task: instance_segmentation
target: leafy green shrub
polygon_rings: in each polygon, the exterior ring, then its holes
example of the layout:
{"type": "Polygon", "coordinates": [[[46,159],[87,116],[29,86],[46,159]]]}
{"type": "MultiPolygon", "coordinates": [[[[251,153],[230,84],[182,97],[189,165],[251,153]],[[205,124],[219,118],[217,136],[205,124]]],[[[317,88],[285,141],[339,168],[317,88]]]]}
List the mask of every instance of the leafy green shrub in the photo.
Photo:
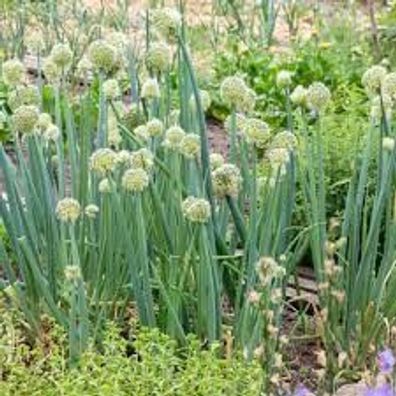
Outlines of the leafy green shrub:
{"type": "Polygon", "coordinates": [[[183,396],[187,394],[200,395],[232,395],[255,396],[259,394],[262,383],[262,373],[258,362],[247,363],[240,355],[224,358],[219,344],[213,344],[210,348],[205,350],[196,338],[189,336],[187,346],[181,350],[172,339],[156,330],[138,330],[135,339],[122,337],[118,328],[110,325],[104,335],[101,353],[92,344],[82,356],[78,367],[68,368],[65,358],[67,354],[66,346],[62,341],[65,335],[56,327],[46,337],[46,342],[31,349],[22,344],[15,344],[10,348],[11,332],[9,326],[1,341],[3,346],[0,350],[1,371],[0,394],[4,396],[18,395],[22,396],[89,395],[134,395],[139,396],[166,395],[183,396]]]}
{"type": "Polygon", "coordinates": [[[396,59],[395,45],[396,37],[396,4],[394,4],[389,8],[385,10],[379,19],[379,26],[381,49],[383,54],[386,54],[386,57],[393,63],[396,59]]]}

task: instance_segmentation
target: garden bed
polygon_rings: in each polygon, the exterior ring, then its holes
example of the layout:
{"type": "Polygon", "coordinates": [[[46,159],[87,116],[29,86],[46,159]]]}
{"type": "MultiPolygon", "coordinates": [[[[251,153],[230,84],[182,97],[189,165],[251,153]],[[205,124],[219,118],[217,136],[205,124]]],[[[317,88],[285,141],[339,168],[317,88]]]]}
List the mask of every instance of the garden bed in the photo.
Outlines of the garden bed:
{"type": "Polygon", "coordinates": [[[0,156],[0,306],[1,312],[0,393],[7,395],[135,394],[139,396],[161,394],[306,396],[311,395],[395,395],[396,306],[393,299],[396,285],[396,154],[393,109],[396,98],[395,62],[386,25],[395,11],[391,7],[378,16],[371,5],[369,19],[360,5],[325,2],[218,0],[167,6],[140,2],[21,2],[19,9],[12,0],[1,5],[0,156]]]}

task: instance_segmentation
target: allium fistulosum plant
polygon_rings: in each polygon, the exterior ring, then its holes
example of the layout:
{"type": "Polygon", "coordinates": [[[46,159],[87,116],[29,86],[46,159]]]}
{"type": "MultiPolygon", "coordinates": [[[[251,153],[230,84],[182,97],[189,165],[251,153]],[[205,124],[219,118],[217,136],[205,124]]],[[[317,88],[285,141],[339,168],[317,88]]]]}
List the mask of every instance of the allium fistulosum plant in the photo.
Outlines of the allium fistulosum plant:
{"type": "Polygon", "coordinates": [[[75,94],[70,83],[73,79],[72,61],[76,56],[66,43],[57,44],[43,61],[46,101],[21,96],[25,88],[23,64],[14,60],[3,63],[3,79],[20,100],[7,118],[14,130],[14,149],[18,158],[15,167],[3,146],[0,151],[0,165],[5,178],[6,195],[0,202],[1,215],[11,241],[12,255],[0,244],[1,262],[8,284],[4,291],[20,307],[33,331],[40,335],[42,314],[49,314],[69,331],[71,359],[77,358],[91,335],[99,340],[105,320],[134,316],[144,326],[157,326],[184,343],[190,331],[210,342],[221,339],[224,325],[233,327],[237,343],[244,348],[248,356],[258,355],[266,368],[268,384],[281,367],[280,347],[285,342],[280,333],[282,308],[287,280],[298,258],[302,243],[291,228],[295,191],[295,136],[289,131],[272,137],[268,124],[254,116],[255,93],[237,76],[228,77],[222,84],[221,95],[231,112],[228,124],[231,146],[227,160],[221,153],[210,153],[205,112],[210,105],[210,94],[198,86],[187,42],[187,33],[182,16],[176,10],[164,8],[148,12],[147,51],[138,59],[130,43],[119,33],[92,40],[76,67],[77,72],[93,78],[91,86],[75,94]],[[120,69],[127,76],[131,102],[127,107],[122,101],[123,91],[120,69]],[[263,154],[270,167],[267,178],[259,178],[257,168],[263,154]],[[177,75],[176,106],[170,71],[177,75]],[[137,72],[145,66],[147,72],[142,79],[137,72]]]}
{"type": "Polygon", "coordinates": [[[307,216],[309,221],[312,257],[318,283],[321,312],[319,321],[327,355],[327,368],[333,373],[342,368],[359,367],[364,365],[368,352],[381,344],[386,334],[394,324],[395,312],[395,303],[396,227],[396,187],[395,134],[392,128],[390,115],[392,110],[395,85],[394,73],[389,73],[381,66],[373,66],[363,75],[362,82],[368,93],[371,101],[370,126],[363,136],[363,148],[359,150],[354,164],[344,211],[341,219],[334,218],[329,220],[326,211],[326,196],[323,165],[324,147],[321,131],[325,128],[323,114],[330,98],[330,93],[324,85],[315,82],[307,90],[299,86],[291,95],[292,101],[301,107],[298,117],[303,143],[304,156],[299,163],[307,216]],[[316,121],[313,127],[308,127],[306,107],[314,113],[316,121]],[[340,368],[338,362],[340,356],[347,356],[340,368]]]}

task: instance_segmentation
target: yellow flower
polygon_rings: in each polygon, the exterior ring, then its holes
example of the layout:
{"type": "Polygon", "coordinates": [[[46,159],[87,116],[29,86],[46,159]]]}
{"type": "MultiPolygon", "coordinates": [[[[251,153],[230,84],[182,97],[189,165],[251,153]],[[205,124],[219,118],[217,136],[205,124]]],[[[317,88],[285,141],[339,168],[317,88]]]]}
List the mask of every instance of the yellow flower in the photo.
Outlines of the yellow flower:
{"type": "Polygon", "coordinates": [[[183,138],[180,143],[179,149],[182,154],[187,158],[192,159],[198,155],[201,147],[200,137],[198,135],[194,134],[186,134],[183,138]]]}
{"type": "Polygon", "coordinates": [[[165,138],[163,143],[165,147],[167,147],[171,149],[178,149],[183,138],[184,138],[185,134],[184,130],[180,127],[175,125],[167,129],[165,133],[165,138]]]}
{"type": "Polygon", "coordinates": [[[105,72],[110,72],[115,66],[117,59],[117,51],[115,47],[114,47],[104,40],[99,40],[92,42],[88,50],[89,59],[93,66],[97,70],[101,70],[105,72]]]}
{"type": "Polygon", "coordinates": [[[248,142],[260,148],[264,148],[270,137],[270,132],[268,124],[261,120],[256,118],[247,118],[242,125],[242,130],[248,142]]]}
{"type": "Polygon", "coordinates": [[[171,52],[169,47],[166,43],[162,42],[151,43],[147,52],[146,57],[146,66],[151,69],[155,72],[163,72],[169,69],[171,65],[171,52]]]}
{"type": "Polygon", "coordinates": [[[214,170],[222,166],[225,162],[224,158],[221,154],[217,153],[214,153],[210,154],[210,161],[211,169],[214,170]]]}
{"type": "Polygon", "coordinates": [[[130,156],[130,162],[131,168],[135,169],[140,168],[145,170],[146,171],[150,171],[154,164],[154,157],[151,151],[146,148],[143,148],[138,150],[131,153],[130,156]]]}
{"type": "Polygon", "coordinates": [[[99,212],[99,208],[97,205],[93,204],[90,204],[85,207],[84,212],[87,217],[91,219],[95,219],[97,215],[99,212]]]}
{"type": "Polygon", "coordinates": [[[25,68],[21,61],[17,59],[12,59],[3,63],[2,68],[3,78],[4,82],[8,85],[15,86],[23,82],[25,75],[25,68]]]}
{"type": "Polygon", "coordinates": [[[307,104],[309,108],[316,111],[320,111],[324,109],[327,105],[331,98],[331,94],[329,90],[323,83],[319,82],[315,82],[309,86],[307,92],[306,96],[307,104]]]}
{"type": "Polygon", "coordinates": [[[121,93],[120,92],[120,88],[117,80],[113,79],[107,79],[103,84],[103,93],[107,100],[113,100],[119,97],[121,93]]]}
{"type": "Polygon", "coordinates": [[[306,105],[306,101],[307,89],[300,85],[298,85],[293,91],[290,96],[290,99],[292,103],[298,106],[304,106],[306,105]]]}
{"type": "Polygon", "coordinates": [[[110,182],[108,178],[105,178],[100,181],[98,186],[99,192],[103,194],[106,193],[110,193],[111,191],[111,187],[110,182]]]}
{"type": "Polygon", "coordinates": [[[323,49],[327,49],[331,47],[332,45],[332,43],[330,42],[322,42],[319,44],[319,48],[323,49]]]}
{"type": "Polygon", "coordinates": [[[60,220],[64,222],[75,223],[78,218],[80,215],[81,209],[80,205],[78,201],[72,198],[64,198],[58,202],[56,209],[56,214],[59,219],[60,220]]]}
{"type": "Polygon", "coordinates": [[[230,77],[226,77],[223,81],[220,88],[220,92],[222,100],[229,106],[234,109],[246,112],[250,110],[253,106],[254,108],[255,96],[254,91],[247,87],[243,79],[237,76],[232,76],[230,77]]]}
{"type": "Polygon", "coordinates": [[[68,44],[59,43],[55,44],[51,51],[50,56],[53,62],[61,69],[65,69],[69,67],[72,61],[72,58],[73,54],[68,44]]]}
{"type": "Polygon", "coordinates": [[[61,70],[51,57],[48,57],[44,60],[43,65],[43,72],[45,76],[48,81],[53,83],[57,81],[59,78],[61,74],[61,70]]]}
{"type": "Polygon", "coordinates": [[[206,223],[210,216],[210,205],[208,201],[204,199],[191,196],[183,200],[182,207],[182,211],[184,216],[190,221],[196,223],[206,223]]]}
{"type": "Polygon", "coordinates": [[[217,197],[222,198],[226,196],[234,196],[238,195],[238,194],[242,180],[241,175],[239,169],[235,165],[226,163],[213,171],[212,176],[214,191],[217,197]]]}
{"type": "Polygon", "coordinates": [[[115,168],[116,164],[116,153],[112,150],[108,148],[102,148],[97,150],[91,155],[90,160],[90,166],[93,171],[101,175],[105,175],[106,173],[110,172],[115,168]]]}
{"type": "Polygon", "coordinates": [[[365,72],[362,77],[362,84],[365,88],[368,94],[374,94],[378,92],[381,87],[381,85],[387,74],[387,71],[385,67],[378,65],[374,65],[365,72]]]}
{"type": "Polygon", "coordinates": [[[289,87],[292,83],[292,73],[288,71],[284,70],[281,70],[277,75],[276,79],[276,83],[279,88],[285,88],[289,87]]]}
{"type": "Polygon", "coordinates": [[[126,191],[131,192],[141,192],[148,187],[149,183],[149,177],[146,171],[140,168],[134,169],[128,169],[124,174],[121,182],[122,186],[126,191]]]}
{"type": "Polygon", "coordinates": [[[152,10],[150,17],[154,29],[166,39],[170,40],[174,39],[178,31],[179,27],[181,23],[181,16],[179,12],[173,8],[163,7],[159,9],[152,10]]]}
{"type": "Polygon", "coordinates": [[[154,118],[147,122],[146,126],[147,132],[150,137],[155,137],[160,135],[163,133],[164,127],[163,122],[158,119],[154,118]]]}
{"type": "Polygon", "coordinates": [[[34,106],[29,106],[23,105],[18,107],[12,117],[13,122],[15,130],[21,133],[28,134],[32,133],[34,130],[37,122],[39,118],[39,113],[38,108],[34,106]]]}
{"type": "Polygon", "coordinates": [[[141,97],[145,99],[150,99],[159,98],[160,96],[160,90],[157,79],[153,78],[149,78],[143,83],[141,91],[141,97]]]}

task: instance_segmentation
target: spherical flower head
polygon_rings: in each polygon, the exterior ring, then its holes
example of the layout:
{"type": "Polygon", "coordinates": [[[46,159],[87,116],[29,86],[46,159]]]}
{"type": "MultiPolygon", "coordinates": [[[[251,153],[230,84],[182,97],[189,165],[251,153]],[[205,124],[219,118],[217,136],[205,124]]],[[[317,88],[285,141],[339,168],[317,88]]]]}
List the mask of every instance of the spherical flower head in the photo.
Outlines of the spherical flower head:
{"type": "Polygon", "coordinates": [[[45,76],[48,81],[52,83],[57,82],[61,74],[61,70],[53,60],[52,57],[48,57],[44,60],[42,69],[45,76]]]}
{"type": "Polygon", "coordinates": [[[377,358],[378,367],[381,373],[385,374],[389,374],[394,371],[393,370],[396,363],[396,360],[392,350],[389,348],[387,348],[378,353],[377,358]]]}
{"type": "Polygon", "coordinates": [[[114,68],[117,57],[117,49],[104,40],[100,39],[91,43],[88,50],[88,56],[91,63],[94,69],[98,71],[102,71],[106,73],[110,72],[114,68]]]}
{"type": "Polygon", "coordinates": [[[128,40],[127,36],[123,33],[114,31],[115,32],[106,33],[105,38],[105,42],[113,48],[114,52],[113,66],[112,69],[121,69],[125,66],[126,62],[126,51],[128,44],[128,40]]]}
{"type": "Polygon", "coordinates": [[[67,265],[66,267],[65,265],[64,274],[67,281],[73,282],[77,281],[82,278],[80,267],[77,265],[67,265]]]}
{"type": "Polygon", "coordinates": [[[387,95],[383,94],[382,96],[378,95],[373,98],[371,102],[371,108],[370,115],[372,119],[376,121],[380,121],[383,115],[383,109],[385,113],[385,117],[389,120],[391,118],[392,114],[393,102],[391,97],[387,95]]]}
{"type": "Polygon", "coordinates": [[[270,137],[270,132],[268,124],[261,120],[256,118],[247,118],[242,125],[242,130],[248,142],[249,143],[259,148],[264,148],[268,141],[270,137]]]}
{"type": "Polygon", "coordinates": [[[60,43],[56,44],[55,44],[51,51],[50,56],[52,60],[57,66],[59,68],[64,70],[68,68],[69,68],[72,62],[73,54],[68,44],[60,43]]]}
{"type": "Polygon", "coordinates": [[[387,71],[385,67],[378,65],[374,65],[365,72],[362,77],[362,84],[366,91],[369,95],[373,94],[378,93],[381,87],[383,81],[387,74],[387,71]]]}
{"type": "Polygon", "coordinates": [[[239,106],[239,110],[245,113],[249,113],[253,111],[255,106],[256,100],[256,95],[255,91],[249,88],[247,88],[239,106]]]}
{"type": "Polygon", "coordinates": [[[181,23],[181,15],[176,9],[164,7],[159,9],[153,10],[150,15],[151,22],[155,30],[165,38],[165,39],[172,40],[176,37],[181,23]]]}
{"type": "Polygon", "coordinates": [[[50,114],[46,113],[40,113],[38,120],[36,124],[36,128],[40,131],[43,132],[49,127],[52,125],[52,118],[50,114]]]}
{"type": "Polygon", "coordinates": [[[217,153],[213,153],[211,154],[210,155],[210,163],[212,171],[222,166],[225,162],[224,158],[221,154],[217,153]]]}
{"type": "MultiPolygon", "coordinates": [[[[199,93],[200,98],[201,102],[202,109],[205,113],[210,107],[211,103],[211,98],[209,92],[205,90],[200,90],[199,93]]],[[[196,103],[195,96],[193,93],[190,98],[189,104],[191,109],[194,111],[195,111],[196,107],[196,103]]]]}
{"type": "Polygon", "coordinates": [[[286,130],[287,131],[280,132],[275,135],[271,143],[271,148],[285,148],[289,150],[290,151],[294,150],[297,146],[297,139],[295,135],[291,132],[286,130]]]}
{"type": "Polygon", "coordinates": [[[56,125],[52,124],[50,124],[45,130],[43,136],[46,140],[51,141],[55,141],[60,137],[60,133],[59,129],[56,125]]]}
{"type": "Polygon", "coordinates": [[[237,196],[241,185],[242,179],[239,169],[235,165],[226,163],[214,170],[212,174],[213,186],[215,195],[219,198],[223,198],[227,196],[233,197],[237,196]]]}
{"type": "Polygon", "coordinates": [[[266,154],[272,168],[274,172],[278,172],[280,169],[280,174],[282,175],[285,173],[286,169],[286,165],[290,159],[290,156],[289,149],[282,147],[284,148],[271,148],[266,154]]]}
{"type": "Polygon", "coordinates": [[[29,106],[23,105],[18,107],[14,113],[12,117],[14,127],[16,131],[25,134],[30,134],[34,132],[35,126],[38,120],[39,116],[39,112],[37,106],[29,106]]]}
{"type": "Polygon", "coordinates": [[[98,188],[99,192],[103,194],[106,193],[110,193],[111,191],[111,187],[110,180],[107,178],[103,178],[99,183],[98,188]]]}
{"type": "Polygon", "coordinates": [[[14,86],[18,85],[22,83],[25,77],[25,68],[21,61],[17,59],[11,59],[3,63],[2,68],[3,79],[5,83],[10,86],[14,86]]]}
{"type": "Polygon", "coordinates": [[[306,98],[308,107],[312,110],[319,112],[325,109],[331,99],[331,95],[329,90],[323,83],[319,82],[315,82],[308,87],[307,94],[306,98]]]}
{"type": "Polygon", "coordinates": [[[126,170],[122,178],[121,182],[122,186],[126,191],[131,192],[137,192],[137,193],[141,192],[148,187],[149,183],[149,175],[144,169],[140,168],[130,169],[126,170]]]}
{"type": "Polygon", "coordinates": [[[97,205],[93,204],[88,204],[84,209],[84,213],[87,217],[91,219],[95,219],[97,215],[99,212],[99,208],[97,205]]]}
{"type": "Polygon", "coordinates": [[[151,170],[154,164],[154,158],[153,154],[149,149],[145,148],[142,148],[136,151],[135,151],[130,154],[130,164],[131,168],[135,169],[139,168],[143,169],[148,172],[151,170]]]}
{"type": "Polygon", "coordinates": [[[221,97],[225,104],[226,104],[232,108],[239,110],[241,106],[246,99],[246,95],[249,88],[246,85],[243,79],[237,76],[231,76],[225,78],[222,83],[220,87],[220,93],[221,97]]]}
{"type": "Polygon", "coordinates": [[[30,32],[26,35],[24,39],[25,41],[25,45],[28,50],[35,54],[39,54],[44,50],[45,46],[44,38],[42,32],[38,30],[35,30],[30,32]]]}
{"type": "Polygon", "coordinates": [[[91,62],[87,56],[83,56],[77,64],[76,69],[77,75],[82,78],[85,78],[92,70],[93,66],[91,62]]]}
{"type": "Polygon", "coordinates": [[[288,71],[284,70],[280,70],[276,77],[276,83],[279,88],[284,89],[290,87],[292,83],[292,73],[288,71]]]}
{"type": "Polygon", "coordinates": [[[103,88],[102,86],[104,97],[108,100],[114,100],[120,97],[120,88],[117,80],[113,79],[107,79],[103,84],[103,88]]]}
{"type": "Polygon", "coordinates": [[[30,105],[39,106],[40,102],[40,96],[39,91],[36,86],[32,85],[26,85],[18,86],[15,90],[11,91],[8,97],[7,102],[10,108],[13,112],[17,107],[24,105],[30,105]]]}
{"type": "Polygon", "coordinates": [[[79,217],[81,212],[81,208],[79,203],[76,199],[70,198],[64,198],[57,203],[56,210],[56,214],[59,220],[66,223],[75,223],[79,217]]]}
{"type": "Polygon", "coordinates": [[[396,72],[392,72],[394,73],[390,73],[385,76],[382,82],[382,92],[393,99],[396,99],[396,72]]]}
{"type": "Polygon", "coordinates": [[[382,141],[382,146],[384,150],[389,152],[393,152],[395,148],[395,144],[396,142],[395,138],[388,137],[384,137],[382,141]]]}
{"type": "Polygon", "coordinates": [[[184,130],[180,127],[175,125],[167,129],[165,133],[164,146],[174,150],[179,148],[181,143],[181,142],[186,134],[184,130]]]}
{"type": "Polygon", "coordinates": [[[307,89],[302,86],[303,85],[298,85],[293,91],[290,96],[290,99],[292,103],[298,106],[304,107],[306,105],[307,89]]]}
{"type": "Polygon", "coordinates": [[[141,91],[141,97],[145,99],[149,99],[160,98],[160,88],[157,79],[153,78],[149,78],[143,83],[141,91]]]}
{"type": "Polygon", "coordinates": [[[113,171],[116,165],[116,153],[112,150],[108,148],[100,148],[93,153],[90,158],[90,166],[91,170],[100,175],[105,175],[110,172],[113,171]]]}
{"type": "Polygon", "coordinates": [[[147,68],[151,70],[156,73],[166,72],[171,66],[171,51],[169,47],[166,43],[162,42],[156,42],[151,44],[147,52],[145,60],[147,68]]]}
{"type": "Polygon", "coordinates": [[[154,118],[147,122],[146,126],[147,132],[150,137],[156,137],[162,135],[162,134],[164,130],[164,126],[161,120],[154,118]]]}
{"type": "Polygon", "coordinates": [[[123,166],[128,165],[128,167],[130,163],[130,159],[131,153],[127,150],[122,150],[116,153],[116,161],[117,165],[123,166]]]}
{"type": "Polygon", "coordinates": [[[185,218],[191,222],[196,223],[206,223],[210,217],[211,211],[209,202],[205,199],[191,196],[187,198],[182,202],[182,212],[185,218]]]}
{"type": "Polygon", "coordinates": [[[140,139],[145,141],[149,139],[149,134],[146,125],[141,125],[134,129],[134,134],[140,139]]]}
{"type": "Polygon", "coordinates": [[[199,153],[201,148],[201,143],[200,138],[198,135],[194,134],[186,134],[183,138],[180,143],[179,149],[181,153],[182,154],[187,158],[192,159],[196,157],[199,153]]]}
{"type": "Polygon", "coordinates": [[[40,93],[37,87],[34,85],[29,84],[29,85],[24,86],[19,90],[19,94],[21,98],[22,102],[22,104],[29,105],[33,105],[38,106],[40,103],[40,93]]]}

